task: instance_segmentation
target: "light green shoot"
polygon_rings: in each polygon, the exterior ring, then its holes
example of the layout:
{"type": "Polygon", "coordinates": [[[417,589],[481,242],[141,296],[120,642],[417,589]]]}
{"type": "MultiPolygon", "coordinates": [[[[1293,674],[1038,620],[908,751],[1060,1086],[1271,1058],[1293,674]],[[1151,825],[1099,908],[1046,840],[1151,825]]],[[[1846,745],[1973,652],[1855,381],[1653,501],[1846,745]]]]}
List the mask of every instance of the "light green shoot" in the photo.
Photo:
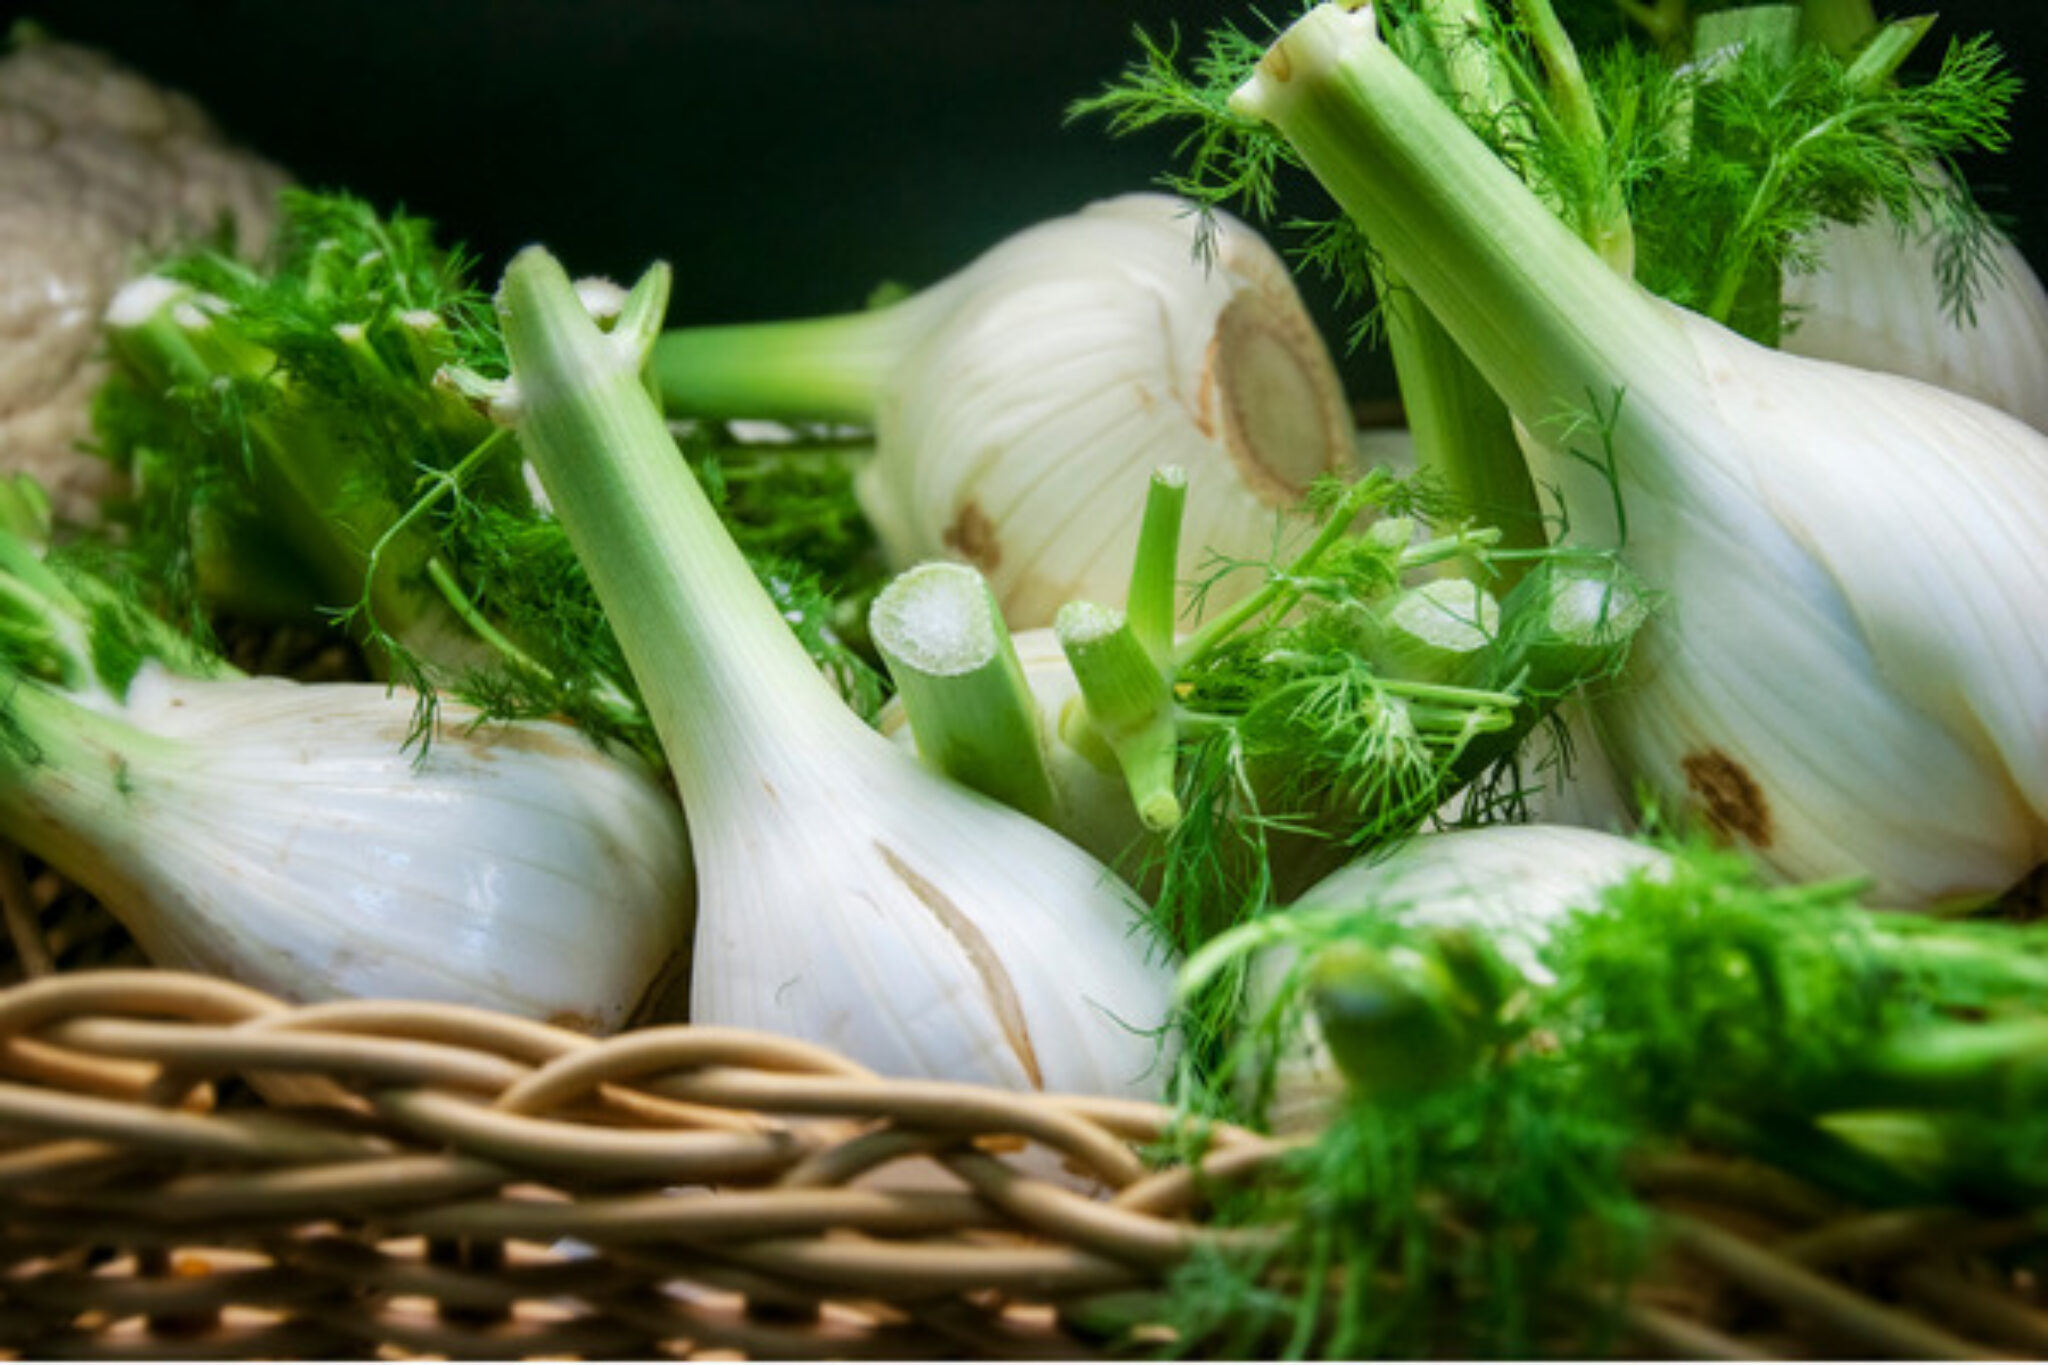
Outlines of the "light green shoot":
{"type": "Polygon", "coordinates": [[[870,636],[894,683],[923,760],[940,773],[1047,824],[1058,825],[1056,800],[1044,755],[1044,723],[995,600],[981,572],[965,564],[932,561],[898,574],[875,599],[869,615],[870,636]]]}
{"type": "Polygon", "coordinates": [[[1173,699],[1167,680],[1125,615],[1091,602],[1069,602],[1056,614],[1055,631],[1080,687],[1088,727],[1110,749],[1125,776],[1135,808],[1147,828],[1164,831],[1179,822],[1181,811],[1174,787],[1178,734],[1173,699]]]}
{"type": "Polygon", "coordinates": [[[1179,549],[1187,495],[1187,472],[1179,466],[1166,466],[1155,471],[1148,489],[1125,611],[1132,632],[1163,677],[1172,664],[1176,626],[1179,549]]]}

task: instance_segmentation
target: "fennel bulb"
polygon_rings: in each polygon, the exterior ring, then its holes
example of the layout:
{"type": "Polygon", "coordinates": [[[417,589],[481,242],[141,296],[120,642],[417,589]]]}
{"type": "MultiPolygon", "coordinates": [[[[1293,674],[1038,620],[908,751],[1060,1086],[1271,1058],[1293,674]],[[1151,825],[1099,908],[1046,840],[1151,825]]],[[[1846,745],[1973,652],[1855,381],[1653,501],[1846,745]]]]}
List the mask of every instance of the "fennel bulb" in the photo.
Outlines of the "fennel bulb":
{"type": "Polygon", "coordinates": [[[657,265],[637,284],[610,333],[587,316],[559,263],[537,246],[515,257],[497,298],[512,369],[498,409],[516,428],[613,624],[668,757],[686,814],[699,888],[691,1015],[697,1022],[763,1029],[824,1043],[883,1073],[1026,1089],[1155,1096],[1169,1069],[1161,1047],[1171,1005],[1173,965],[1142,934],[1134,895],[1089,855],[1030,818],[942,779],[858,719],[810,663],[682,460],[641,374],[667,298],[667,267],[657,265]]]}
{"type": "Polygon", "coordinates": [[[589,1031],[611,1031],[638,1017],[673,1017],[689,940],[691,876],[680,811],[643,765],[610,757],[574,728],[542,720],[487,724],[466,707],[443,705],[433,730],[421,734],[416,700],[402,688],[245,677],[172,632],[100,578],[43,560],[46,505],[30,485],[0,484],[0,678],[7,690],[0,702],[0,832],[98,897],[157,964],[217,974],[298,1002],[355,996],[419,998],[493,1008],[589,1031]]]}
{"type": "MultiPolygon", "coordinates": [[[[1320,964],[1315,955],[1343,942],[1343,923],[1368,918],[1484,935],[1504,961],[1532,985],[1547,986],[1554,980],[1539,954],[1552,929],[1572,912],[1596,907],[1604,890],[1634,875],[1667,869],[1671,859],[1658,849],[1615,835],[1561,824],[1491,825],[1421,834],[1396,846],[1390,853],[1348,864],[1308,889],[1271,924],[1256,926],[1244,938],[1273,942],[1251,959],[1247,977],[1245,1017],[1270,1036],[1271,1053],[1255,1079],[1267,1088],[1267,1120],[1280,1132],[1310,1131],[1320,1126],[1346,1090],[1347,1079],[1315,1010],[1302,1011],[1298,1019],[1280,1017],[1306,980],[1309,998],[1325,997],[1322,1009],[1342,1011],[1350,998],[1337,984],[1349,966],[1342,955],[1320,964]]],[[[1237,952],[1237,945],[1218,939],[1218,954],[1237,952]]],[[[1350,1082],[1372,1089],[1375,1078],[1356,1075],[1350,1082]]],[[[1191,960],[1190,975],[1205,965],[1191,960]]]]}
{"type": "MultiPolygon", "coordinates": [[[[1254,560],[1270,552],[1278,522],[1320,477],[1352,470],[1354,433],[1338,374],[1283,262],[1250,226],[1218,212],[1209,258],[1197,257],[1198,216],[1190,203],[1159,194],[1133,194],[1100,202],[1012,235],[954,275],[899,302],[845,317],[803,322],[675,329],[657,342],[654,360],[665,400],[677,415],[810,418],[872,425],[876,452],[855,487],[893,568],[949,557],[981,568],[1013,628],[1045,626],[1068,601],[1120,599],[1152,470],[1166,464],[1186,468],[1190,488],[1180,577],[1194,578],[1210,553],[1254,560]]],[[[1211,598],[1218,606],[1240,585],[1231,582],[1211,598]]]]}
{"type": "Polygon", "coordinates": [[[1372,11],[1325,3],[1286,32],[1235,98],[1239,111],[1272,121],[1493,384],[1528,434],[1532,473],[1561,496],[1575,537],[1612,547],[1672,604],[1643,629],[1626,678],[1592,703],[1596,726],[1622,781],[1746,848],[1786,879],[1870,876],[1876,902],[1911,907],[2000,894],[2040,861],[2048,843],[2048,559],[2037,551],[2048,522],[2048,438],[2003,412],[1918,382],[1772,351],[1651,296],[1605,266],[1380,41],[1372,11]]]}
{"type": "Polygon", "coordinates": [[[2012,240],[2000,235],[1979,277],[1984,281],[1967,318],[1956,318],[1944,304],[1932,241],[1926,236],[1904,237],[1888,222],[1873,220],[1855,224],[1829,223],[1813,241],[1815,268],[1787,273],[1783,292],[1793,323],[1780,342],[1782,350],[1912,377],[1979,399],[2048,432],[2048,291],[2012,240]]]}
{"type": "Polygon", "coordinates": [[[98,710],[30,683],[9,699],[18,731],[0,796],[0,828],[101,899],[157,965],[217,974],[298,1002],[348,997],[410,998],[477,1005],[601,1034],[641,1018],[676,1018],[689,940],[691,876],[679,811],[643,768],[608,757],[572,728],[542,721],[485,724],[450,702],[424,760],[405,748],[415,720],[411,695],[376,684],[303,684],[272,678],[183,678],[151,665],[134,677],[120,706],[98,710]]]}
{"type": "Polygon", "coordinates": [[[1317,883],[1288,906],[1291,914],[1323,914],[1366,910],[1398,916],[1406,924],[1478,930],[1490,936],[1510,963],[1534,984],[1548,984],[1552,978],[1538,956],[1548,933],[1564,915],[1597,902],[1599,891],[1637,871],[1665,867],[1670,857],[1656,848],[1610,833],[1561,824],[1490,825],[1420,834],[1400,844],[1385,856],[1351,863],[1317,883]]]}

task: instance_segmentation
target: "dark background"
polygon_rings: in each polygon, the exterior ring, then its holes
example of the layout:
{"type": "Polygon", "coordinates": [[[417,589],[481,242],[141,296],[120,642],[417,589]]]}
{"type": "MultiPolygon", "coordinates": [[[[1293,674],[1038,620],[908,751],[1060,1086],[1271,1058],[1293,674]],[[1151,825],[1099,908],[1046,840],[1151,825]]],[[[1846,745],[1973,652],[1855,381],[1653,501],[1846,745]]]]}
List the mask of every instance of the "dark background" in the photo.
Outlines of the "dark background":
{"type": "MultiPolygon", "coordinates": [[[[1173,159],[1170,133],[1114,141],[1099,120],[1068,123],[1065,106],[1105,85],[1139,53],[1131,29],[1196,35],[1223,16],[1257,32],[1255,13],[1292,14],[1295,4],[1255,0],[585,0],[0,0],[0,16],[30,15],[60,36],[99,46],[199,99],[229,131],[316,187],[339,187],[428,216],[482,257],[488,279],[516,247],[543,240],[575,271],[628,279],[657,256],[676,266],[675,321],[723,321],[855,308],[883,280],[923,284],[955,268],[1008,232],[1107,194],[1142,188],[1173,159]]],[[[1937,36],[1991,30],[2028,83],[2014,128],[2016,150],[1970,167],[1982,198],[2013,219],[2037,269],[2048,262],[2048,6],[1974,0],[1943,5],[1937,36]]]]}

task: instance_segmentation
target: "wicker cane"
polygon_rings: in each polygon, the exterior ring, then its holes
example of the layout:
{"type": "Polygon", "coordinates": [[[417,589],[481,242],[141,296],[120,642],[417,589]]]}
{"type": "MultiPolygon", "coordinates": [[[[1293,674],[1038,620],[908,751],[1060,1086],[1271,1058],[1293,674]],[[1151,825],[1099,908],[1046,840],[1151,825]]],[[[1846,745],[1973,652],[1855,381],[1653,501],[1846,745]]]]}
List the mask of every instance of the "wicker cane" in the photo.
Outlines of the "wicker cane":
{"type": "MultiPolygon", "coordinates": [[[[601,1040],[486,1011],[375,1000],[295,1007],[222,980],[146,968],[92,903],[12,856],[0,857],[0,893],[12,942],[0,988],[0,1349],[23,1358],[661,1357],[1074,1358],[1173,1352],[1187,1345],[1145,1327],[1172,1270],[1199,1247],[1263,1234],[1205,1225],[1205,1190],[1258,1177],[1285,1145],[1244,1130],[1216,1128],[1197,1168],[1148,1156],[1175,1117],[1157,1106],[884,1080],[822,1049],[774,1037],[694,1026],[648,1028],[601,1040]]],[[[1693,1358],[2048,1355],[2048,1316],[2038,1283],[2010,1267],[2043,1244],[2042,1220],[1934,1208],[1867,1214],[1771,1171],[1701,1153],[1647,1163],[1637,1176],[1663,1230],[1659,1264],[1630,1294],[1617,1347],[1628,1355],[1693,1358]]]]}

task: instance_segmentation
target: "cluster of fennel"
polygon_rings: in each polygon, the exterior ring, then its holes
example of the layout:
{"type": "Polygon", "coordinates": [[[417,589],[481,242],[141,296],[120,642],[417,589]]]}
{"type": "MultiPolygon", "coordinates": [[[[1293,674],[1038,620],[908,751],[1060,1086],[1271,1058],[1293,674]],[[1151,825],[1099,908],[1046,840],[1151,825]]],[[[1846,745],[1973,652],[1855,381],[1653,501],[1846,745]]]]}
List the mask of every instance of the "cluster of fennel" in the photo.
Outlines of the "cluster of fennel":
{"type": "MultiPolygon", "coordinates": [[[[1418,834],[1462,788],[1475,821],[1519,800],[1537,722],[1582,691],[1623,777],[1767,860],[1782,879],[1846,872],[1895,903],[1996,893],[2042,855],[2044,571],[2010,552],[2044,510],[2042,438],[1973,401],[1763,347],[1821,333],[1822,296],[1792,293],[1826,214],[1740,174],[1743,99],[1814,84],[1804,117],[1881,108],[1914,29],[1804,35],[1780,7],[1667,32],[1691,65],[1615,63],[1597,100],[1548,4],[1524,0],[1512,31],[1475,2],[1316,9],[1264,57],[1234,38],[1212,60],[1230,103],[1151,68],[1127,119],[1192,103],[1249,151],[1196,177],[1256,191],[1279,156],[1313,171],[1347,213],[1310,250],[1366,264],[1401,376],[1422,474],[1361,471],[1335,375],[1281,265],[1246,223],[1137,195],[1029,229],[930,289],[840,320],[664,332],[670,277],[657,265],[630,292],[572,279],[543,248],[521,252],[487,301],[425,229],[339,196],[290,196],[278,258],[263,270],[203,252],[165,263],[115,304],[100,429],[138,487],[128,520],[175,617],[336,618],[399,686],[319,687],[237,676],[64,555],[45,556],[31,495],[2,496],[0,828],[104,898],[153,955],[301,997],[351,992],[459,998],[600,1029],[675,1011],[687,960],[689,1018],[807,1036],[893,1076],[1185,1101],[1194,1145],[1211,1110],[1321,1135],[1217,1216],[1283,1230],[1190,1263],[1165,1310],[1185,1346],[1247,1354],[1526,1351],[1611,1324],[1568,1287],[1624,1283],[1648,1247],[1627,1164],[1683,1138],[1762,1156],[1870,1204],[2037,1194],[2044,1133],[2024,1104],[2048,948],[2035,930],[1871,917],[1845,882],[1773,889],[1728,854],[1529,824],[1418,834]],[[855,425],[874,449],[727,448],[669,415],[855,425]],[[878,682],[846,646],[871,646],[898,690],[903,743],[868,724],[878,682]],[[1685,174],[1643,174],[1658,138],[1687,146],[1685,174]],[[1706,181],[1735,185],[1754,215],[1687,199],[1706,181]],[[815,589],[878,588],[866,622],[815,589]],[[1616,89],[1643,99],[1616,138],[1616,89]],[[1853,470],[1826,449],[1865,431],[1853,470]]],[[[1901,154],[1835,149],[1836,205],[1876,203],[1918,232],[1937,210],[1975,222],[1933,162],[1966,128],[1972,76],[1958,70],[1948,104],[1874,122],[1901,154]]]]}
{"type": "MultiPolygon", "coordinates": [[[[1653,1219],[1633,1183],[1666,1143],[1696,1142],[1757,1157],[1870,1207],[1961,1200],[2022,1209],[2035,1200],[2043,1138],[2031,1081],[2042,1040],[2040,927],[1875,913],[1869,908],[1997,897],[2044,856],[2048,574],[2034,548],[2048,519],[2048,449],[2035,429],[1981,401],[1921,381],[1776,350],[1805,315],[1796,286],[1833,210],[1889,212],[1912,238],[1935,212],[1968,215],[1939,161],[2000,98],[1980,48],[1960,44],[1918,113],[1887,102],[1898,60],[1925,26],[1850,27],[1851,58],[1794,43],[1785,7],[1734,12],[1666,36],[1723,55],[1688,69],[1633,49],[1611,53],[1592,85],[1547,2],[1519,0],[1512,30],[1482,5],[1389,3],[1316,7],[1266,50],[1232,31],[1218,36],[1191,80],[1160,47],[1096,107],[1130,125],[1191,114],[1202,124],[1183,189],[1267,205],[1278,164],[1305,166],[1343,212],[1309,246],[1324,261],[1364,263],[1412,410],[1423,468],[1473,508],[1541,497],[1528,521],[1558,543],[1613,551],[1661,598],[1619,678],[1588,698],[1601,740],[1641,799],[1711,839],[1663,849],[1588,830],[1525,824],[1421,835],[1207,941],[1182,972],[1184,1002],[1233,972],[1247,982],[1231,1045],[1203,1096],[1225,1111],[1316,1130],[1285,1174],[1223,1199],[1220,1221],[1282,1231],[1273,1242],[1199,1258],[1143,1316],[1167,1316],[1187,1349],[1237,1355],[1524,1354],[1605,1350],[1622,1323],[1621,1289],[1652,1252],[1653,1219]],[[1832,88],[1833,111],[1786,97],[1763,153],[1722,136],[1804,80],[1832,88]],[[1834,116],[1890,148],[1830,143],[1802,120],[1834,116]],[[1638,154],[1675,129],[1696,155],[1688,165],[1638,154]],[[1734,214],[1698,198],[1708,183],[1734,189],[1734,214]],[[1817,158],[1808,168],[1770,160],[1790,147],[1817,158]]],[[[2023,266],[1981,279],[1989,322],[1999,289],[2032,290],[2023,266]]],[[[1808,24],[1844,20],[1858,7],[1815,2],[1808,24]]]]}
{"type": "MultiPolygon", "coordinates": [[[[1448,41],[1429,22],[1483,12],[1445,0],[1396,30],[1406,52],[1376,46],[1371,11],[1318,10],[1236,98],[1234,136],[1266,118],[1357,219],[1317,248],[1330,257],[1368,243],[1424,466],[1417,484],[1357,472],[1340,394],[1284,272],[1249,227],[1224,217],[1210,238],[1182,200],[1136,195],[1022,233],[932,289],[842,320],[663,332],[667,276],[654,270],[629,294],[574,286],[543,251],[518,258],[491,314],[417,225],[308,195],[272,276],[202,256],[162,270],[116,307],[105,429],[140,477],[144,535],[177,544],[199,599],[259,612],[337,605],[398,678],[472,681],[497,713],[555,708],[662,761],[683,802],[701,884],[692,1016],[820,1037],[891,1073],[1150,1094],[1170,1075],[1174,958],[1297,895],[1341,861],[1422,826],[1459,787],[1508,775],[1535,722],[1563,696],[1627,663],[1626,683],[1592,697],[1600,737],[1628,779],[1757,847],[1785,876],[1867,873],[1889,901],[1998,891],[2040,856],[2038,780],[2022,767],[2031,698],[1970,666],[2010,645],[1977,614],[1869,606],[1857,574],[1904,593],[1908,568],[1866,555],[1886,516],[1808,516],[1841,493],[1792,422],[1839,425],[1904,389],[1816,364],[1785,384],[1844,391],[1836,414],[1760,413],[1771,353],[1642,292],[1612,266],[1633,257],[1684,280],[1683,251],[1630,222],[1651,191],[1569,162],[1599,126],[1557,33],[1536,29],[1547,92],[1515,48],[1448,41]],[[913,567],[881,594],[871,623],[927,767],[874,733],[793,637],[784,577],[749,560],[716,502],[727,466],[684,458],[662,404],[686,414],[870,425],[876,446],[845,482],[892,568],[913,567]],[[1875,774],[1908,757],[1957,790],[1949,830],[1844,820],[1815,790],[1890,797],[1875,774]],[[1525,182],[1444,104],[1446,86],[1483,114],[1527,110],[1525,182]],[[1742,667],[1754,649],[1779,651],[1782,704],[1742,667]],[[1919,650],[1945,630],[1947,670],[1921,676],[1919,650]],[[288,549],[291,573],[246,563],[288,549]],[[1028,324],[1064,307],[1068,331],[1028,324]]],[[[1715,292],[1730,319],[1772,332],[1789,215],[1715,292]]],[[[1929,397],[1926,441],[1961,419],[2003,442],[2018,425],[1929,397]]],[[[2036,505],[2036,476],[1987,462],[1981,483],[2012,492],[1983,515],[2036,505]]],[[[798,449],[748,467],[833,481],[848,465],[798,449]]],[[[1237,979],[1194,1039],[1206,1063],[1240,1017],[1237,979]]],[[[1689,88],[1697,130],[1726,84],[1721,74],[1689,88]]],[[[1934,201],[1886,182],[1867,193],[1903,212],[1934,201]]]]}
{"type": "MultiPolygon", "coordinates": [[[[648,394],[567,384],[581,408],[636,407],[641,449],[625,454],[587,432],[572,464],[637,460],[690,488],[583,505],[550,468],[549,437],[499,321],[420,219],[384,218],[347,196],[291,194],[276,256],[257,268],[202,250],[163,263],[123,294],[107,320],[118,373],[101,396],[101,430],[141,490],[127,518],[180,620],[204,608],[270,619],[333,615],[393,677],[508,717],[553,710],[660,763],[683,798],[701,871],[694,1019],[778,1027],[836,1043],[884,1071],[1152,1094],[1165,1083],[1172,956],[1309,883],[1323,869],[1419,826],[1450,792],[1492,771],[1564,692],[1618,664],[1647,600],[1610,556],[1500,553],[1500,534],[1461,518],[1429,530],[1419,493],[1382,471],[1361,477],[1328,357],[1271,251],[1240,226],[1205,267],[1188,204],[1136,195],[1025,231],[926,293],[851,320],[742,329],[633,332],[619,310],[646,295],[583,282],[574,318],[621,351],[647,341],[654,387],[700,412],[876,422],[872,456],[819,447],[805,428],[789,444],[706,447],[702,425],[674,429],[648,394]],[[1097,512],[1101,547],[1048,549],[1051,577],[950,562],[906,572],[876,601],[875,634],[933,769],[1062,833],[1088,852],[1017,853],[1049,837],[931,779],[863,727],[862,623],[791,597],[809,575],[858,601],[872,515],[885,558],[937,549],[943,510],[883,506],[875,489],[923,487],[969,466],[987,508],[1008,479],[1097,512]],[[1058,651],[1021,692],[916,682],[948,608],[901,611],[919,582],[951,575],[1007,660],[1010,628],[1059,598],[1063,625],[1034,632],[1058,651]],[[1118,348],[1063,368],[991,342],[972,375],[931,368],[1004,322],[1085,294],[1092,324],[1059,334],[1118,348]],[[1068,981],[1054,964],[1076,936],[1100,936],[1101,980],[1068,981]],[[817,368],[865,353],[869,378],[816,406],[817,368]],[[1138,456],[1183,457],[1170,493],[1129,459],[1088,466],[1126,441],[1138,456]],[[877,1008],[908,953],[930,991],[877,1008]],[[1142,658],[1121,614],[1069,593],[1121,596],[1127,579],[1142,658]],[[991,464],[972,459],[983,434],[1030,436],[991,464]],[[883,933],[848,922],[847,904],[895,907],[883,933]],[[910,833],[844,828],[848,812],[885,812],[910,833]],[[637,546],[645,565],[600,571],[593,555],[637,546]],[[945,707],[978,756],[947,756],[945,707]],[[798,636],[812,658],[801,679],[784,658],[798,636]],[[755,589],[727,580],[744,550],[755,589]],[[1144,715],[1113,693],[1136,686],[1144,715]]],[[[545,337],[570,328],[568,311],[550,304],[545,337]]]]}
{"type": "MultiPolygon", "coordinates": [[[[1969,144],[1998,145],[1998,115],[2012,87],[1982,43],[1956,43],[1933,80],[1908,86],[1895,73],[1925,25],[1852,27],[1848,58],[1797,35],[1802,13],[1768,6],[1703,16],[1681,32],[1715,59],[1680,65],[1624,46],[1582,61],[1549,3],[1520,0],[1512,28],[1475,3],[1318,7],[1261,59],[1258,47],[1233,33],[1212,48],[1205,84],[1183,77],[1159,50],[1122,90],[1100,101],[1128,123],[1191,112],[1207,120],[1190,183],[1223,194],[1281,161],[1308,169],[1342,214],[1317,240],[1324,257],[1370,260],[1373,282],[1397,300],[1386,326],[1446,340],[1401,376],[1428,396],[1481,379],[1480,431],[1416,441],[1423,467],[1507,501],[1530,496],[1554,541],[1616,550],[1669,605],[1643,632],[1626,676],[1590,704],[1592,731],[1636,805],[1713,830],[1791,880],[1866,875],[1878,903],[1906,907],[1987,901],[2013,887],[2048,851],[2048,695],[2041,686],[2048,567],[2032,547],[2048,514],[2048,465],[2041,432],[1988,404],[1905,377],[1792,355],[1765,343],[1799,331],[1783,297],[1830,216],[1886,215],[1919,232],[1931,213],[1977,222],[1943,158],[1969,144]],[[1523,454],[1498,478],[1502,439],[1523,454]]],[[[1845,7],[1814,0],[1802,17],[1825,33],[1845,7]]]]}
{"type": "Polygon", "coordinates": [[[497,300],[510,363],[491,406],[517,434],[638,679],[689,822],[700,892],[691,1017],[817,1038],[886,1073],[1137,1096],[1163,1091],[1182,1043],[1198,1065],[1221,1049],[1233,993],[1195,1014],[1173,1008],[1178,954],[1310,879],[1317,852],[1330,862],[1420,826],[1449,792],[1507,756],[1559,696],[1614,667],[1649,608],[1633,579],[1606,554],[1536,555],[1504,602],[1470,577],[1417,578],[1453,560],[1487,572],[1495,533],[1470,527],[1427,536],[1404,510],[1413,493],[1386,471],[1311,489],[1314,535],[1289,561],[1247,565],[1251,586],[1177,642],[1183,510],[1193,490],[1177,466],[1150,479],[1123,611],[1078,598],[1059,610],[1054,629],[1078,704],[1048,716],[1023,675],[991,580],[969,564],[932,562],[898,576],[876,599],[870,633],[900,690],[926,764],[861,721],[808,662],[682,460],[647,380],[651,354],[658,373],[669,272],[658,265],[641,278],[608,329],[591,316],[555,258],[532,246],[509,266],[497,300]],[[1085,848],[1133,825],[1082,828],[1047,770],[1053,727],[1095,772],[1089,810],[1122,809],[1165,837],[1159,868],[1141,862],[1145,899],[1085,848]],[[1281,858],[1273,831],[1293,833],[1310,851],[1281,858]]]}

